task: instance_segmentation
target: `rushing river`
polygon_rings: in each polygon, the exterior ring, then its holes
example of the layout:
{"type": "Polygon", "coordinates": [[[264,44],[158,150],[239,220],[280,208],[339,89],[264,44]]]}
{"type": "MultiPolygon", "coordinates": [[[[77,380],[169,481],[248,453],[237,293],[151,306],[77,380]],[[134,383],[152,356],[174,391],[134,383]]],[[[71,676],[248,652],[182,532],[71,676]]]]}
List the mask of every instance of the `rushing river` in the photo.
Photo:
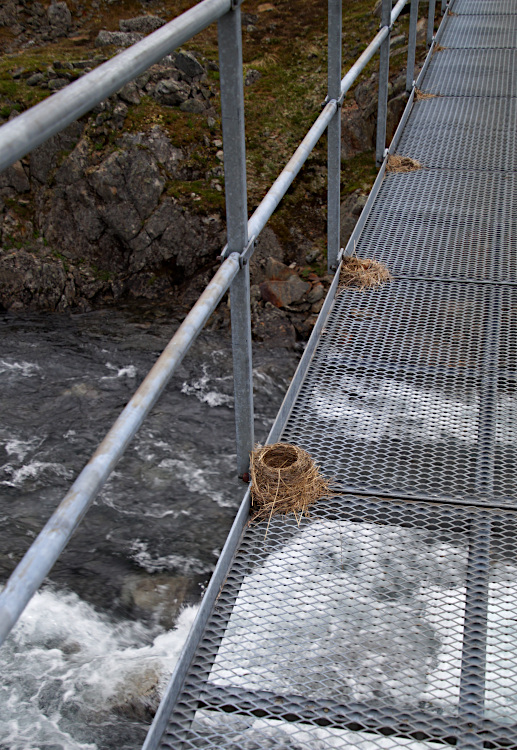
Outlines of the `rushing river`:
{"type": "MultiPolygon", "coordinates": [[[[245,488],[236,480],[231,359],[229,339],[217,333],[203,335],[184,361],[60,559],[0,653],[3,677],[0,698],[0,750],[132,749],[140,747],[160,692],[174,665],[245,488]]],[[[2,346],[0,352],[0,580],[6,579],[174,332],[175,322],[125,312],[108,311],[69,316],[37,315],[1,316],[2,346]]],[[[265,438],[296,365],[297,355],[289,350],[256,347],[254,365],[257,441],[265,438]]]]}

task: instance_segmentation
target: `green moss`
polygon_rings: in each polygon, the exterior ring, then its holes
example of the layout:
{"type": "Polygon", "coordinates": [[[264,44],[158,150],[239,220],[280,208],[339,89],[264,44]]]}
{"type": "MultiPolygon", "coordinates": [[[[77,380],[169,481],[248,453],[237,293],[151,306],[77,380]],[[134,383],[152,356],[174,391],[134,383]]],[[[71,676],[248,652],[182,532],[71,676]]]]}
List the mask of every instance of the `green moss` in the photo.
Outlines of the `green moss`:
{"type": "Polygon", "coordinates": [[[110,281],[113,277],[112,272],[100,268],[96,265],[92,263],[91,269],[95,275],[98,280],[106,282],[110,281]]]}
{"type": "Polygon", "coordinates": [[[148,130],[159,124],[169,135],[174,145],[180,147],[191,145],[199,145],[203,136],[207,132],[206,117],[202,115],[197,115],[183,112],[177,108],[162,106],[150,96],[143,96],[139,105],[133,105],[129,107],[125,123],[125,130],[131,132],[138,132],[148,130]]]}
{"type": "MultiPolygon", "coordinates": [[[[52,253],[52,254],[55,258],[60,260],[62,264],[64,271],[68,273],[69,269],[68,261],[64,255],[58,251],[54,249],[53,248],[52,253]]],[[[44,244],[46,244],[45,241],[44,244]]]]}
{"type": "Polygon", "coordinates": [[[167,183],[167,194],[173,197],[181,203],[188,203],[190,210],[204,214],[212,212],[218,212],[224,210],[225,202],[224,193],[208,187],[204,180],[184,181],[174,180],[167,183]]]}
{"type": "Polygon", "coordinates": [[[377,170],[374,151],[366,151],[342,162],[342,168],[341,196],[344,197],[349,194],[358,189],[365,191],[370,191],[377,174],[377,170]]]}

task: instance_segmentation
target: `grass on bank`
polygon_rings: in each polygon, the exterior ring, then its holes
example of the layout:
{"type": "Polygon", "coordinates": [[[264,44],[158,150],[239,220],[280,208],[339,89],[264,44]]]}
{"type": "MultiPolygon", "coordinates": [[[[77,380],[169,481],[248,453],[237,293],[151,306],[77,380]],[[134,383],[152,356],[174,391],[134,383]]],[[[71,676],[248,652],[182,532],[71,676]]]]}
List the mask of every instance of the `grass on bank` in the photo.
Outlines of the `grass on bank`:
{"type": "MultiPolygon", "coordinates": [[[[326,93],[327,37],[327,4],[305,0],[276,0],[272,4],[260,0],[246,0],[242,6],[244,71],[259,70],[260,78],[245,90],[248,188],[250,213],[260,201],[318,115],[326,93]]],[[[69,5],[75,21],[83,24],[76,34],[41,47],[15,51],[0,58],[0,115],[7,119],[13,108],[21,112],[49,95],[50,91],[25,84],[29,73],[42,72],[55,61],[94,60],[116,54],[112,48],[95,48],[94,41],[100,29],[116,30],[120,19],[153,12],[152,5],[144,12],[139,0],[120,0],[114,5],[83,0],[79,17],[79,3],[70,0],[69,5]],[[14,79],[11,74],[17,68],[24,68],[23,78],[14,79]]],[[[221,138],[220,116],[215,118],[215,125],[209,130],[205,116],[183,113],[178,109],[162,106],[149,96],[144,96],[140,104],[129,106],[124,129],[130,131],[146,130],[158,124],[166,130],[174,144],[187,150],[196,184],[170,185],[169,191],[190,204],[192,192],[203,198],[199,210],[222,211],[224,200],[221,193],[210,186],[212,173],[220,164],[216,158],[217,147],[207,147],[204,137],[212,141],[221,138]],[[201,172],[207,175],[204,188],[197,178],[201,172]]],[[[296,226],[310,238],[325,235],[326,169],[326,141],[323,137],[273,217],[273,229],[287,242],[291,226],[296,226]]],[[[374,0],[349,0],[343,7],[343,74],[348,69],[376,33],[380,21],[372,15],[374,0]]],[[[373,155],[368,151],[349,160],[343,165],[342,194],[346,195],[356,189],[369,190],[376,173],[373,155]]],[[[214,24],[185,45],[206,59],[217,62],[217,28],[214,24]]],[[[160,6],[171,19],[196,3],[185,0],[164,0],[160,6]]],[[[394,49],[392,57],[392,71],[405,62],[403,50],[394,49]]],[[[408,18],[401,16],[392,35],[407,34],[408,18]]],[[[366,80],[378,67],[376,56],[366,68],[358,82],[366,80]]],[[[210,71],[209,80],[212,87],[218,87],[218,72],[210,71]]],[[[219,114],[219,102],[217,96],[213,101],[219,114]]],[[[97,149],[105,147],[101,139],[97,149]]]]}

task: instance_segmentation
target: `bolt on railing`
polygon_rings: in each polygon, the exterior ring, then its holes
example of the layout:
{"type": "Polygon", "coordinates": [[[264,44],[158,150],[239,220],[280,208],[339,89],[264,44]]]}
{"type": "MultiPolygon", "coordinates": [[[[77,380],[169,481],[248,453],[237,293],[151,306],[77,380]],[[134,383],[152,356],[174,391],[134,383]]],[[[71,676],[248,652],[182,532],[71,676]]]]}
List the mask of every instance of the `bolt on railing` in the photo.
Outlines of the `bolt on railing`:
{"type": "MultiPolygon", "coordinates": [[[[390,30],[408,0],[399,0],[391,10],[391,0],[384,0],[380,30],[345,76],[341,79],[341,0],[329,0],[329,50],[328,95],[324,108],[283,170],[249,220],[247,215],[242,54],[240,11],[241,0],[204,0],[131,47],[0,128],[0,171],[8,167],[215,21],[219,22],[219,48],[228,244],[222,253],[223,263],[75,482],[11,576],[0,596],[0,645],[4,641],[30,599],[49,572],[145,418],[225,293],[230,289],[238,473],[241,477],[247,470],[250,450],[253,446],[253,410],[249,275],[249,260],[257,238],[323,133],[328,129],[328,262],[330,271],[338,267],[340,239],[340,112],[344,97],[372,57],[381,49],[377,146],[377,159],[382,161],[385,150],[390,30]]],[[[412,0],[408,60],[408,80],[413,77],[418,0],[412,0]]]]}

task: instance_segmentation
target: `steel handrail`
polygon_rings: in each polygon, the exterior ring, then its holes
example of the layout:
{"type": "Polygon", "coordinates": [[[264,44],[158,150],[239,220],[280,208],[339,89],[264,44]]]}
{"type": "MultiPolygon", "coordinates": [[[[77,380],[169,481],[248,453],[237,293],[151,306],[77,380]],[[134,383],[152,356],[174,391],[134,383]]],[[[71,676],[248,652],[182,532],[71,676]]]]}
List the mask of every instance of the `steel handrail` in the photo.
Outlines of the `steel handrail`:
{"type": "Polygon", "coordinates": [[[13,573],[0,596],[0,643],[4,640],[32,596],[39,587],[61,553],[94,499],[108,478],[120,458],[165,387],[173,372],[181,362],[226,291],[239,270],[239,257],[234,252],[221,266],[122,412],[72,486],[13,573]]]}
{"type": "MultiPolygon", "coordinates": [[[[240,197],[239,214],[233,214],[235,186],[245,192],[245,162],[242,81],[242,58],[240,50],[240,0],[203,0],[199,4],[104,64],[0,128],[0,172],[83,114],[214,21],[219,19],[224,152],[228,234],[231,251],[158,360],[112,427],[55,512],[15,570],[0,596],[0,645],[4,640],[30,599],[52,567],[175,370],[230,286],[232,297],[232,321],[241,331],[233,340],[234,369],[243,372],[244,396],[236,387],[235,404],[240,467],[244,466],[253,437],[253,407],[251,398],[251,357],[249,309],[249,256],[253,249],[253,239],[258,236],[321,136],[332,122],[339,120],[339,110],[344,96],[375,53],[389,41],[391,27],[408,0],[399,0],[389,16],[390,25],[384,25],[341,81],[339,98],[331,98],[248,222],[245,195],[240,197]]],[[[339,221],[332,229],[334,246],[339,238],[339,221]]],[[[341,7],[341,0],[329,0],[329,8],[341,7]]],[[[341,56],[333,53],[333,58],[341,69],[341,56]]],[[[412,14],[416,14],[418,2],[411,2],[412,14]]],[[[339,138],[339,128],[334,128],[333,139],[339,138]]],[[[340,153],[334,142],[334,153],[340,153]]]]}
{"type": "Polygon", "coordinates": [[[203,1],[95,69],[20,115],[0,128],[0,172],[60,131],[156,63],[229,11],[232,6],[232,0],[201,0],[203,1]]]}

